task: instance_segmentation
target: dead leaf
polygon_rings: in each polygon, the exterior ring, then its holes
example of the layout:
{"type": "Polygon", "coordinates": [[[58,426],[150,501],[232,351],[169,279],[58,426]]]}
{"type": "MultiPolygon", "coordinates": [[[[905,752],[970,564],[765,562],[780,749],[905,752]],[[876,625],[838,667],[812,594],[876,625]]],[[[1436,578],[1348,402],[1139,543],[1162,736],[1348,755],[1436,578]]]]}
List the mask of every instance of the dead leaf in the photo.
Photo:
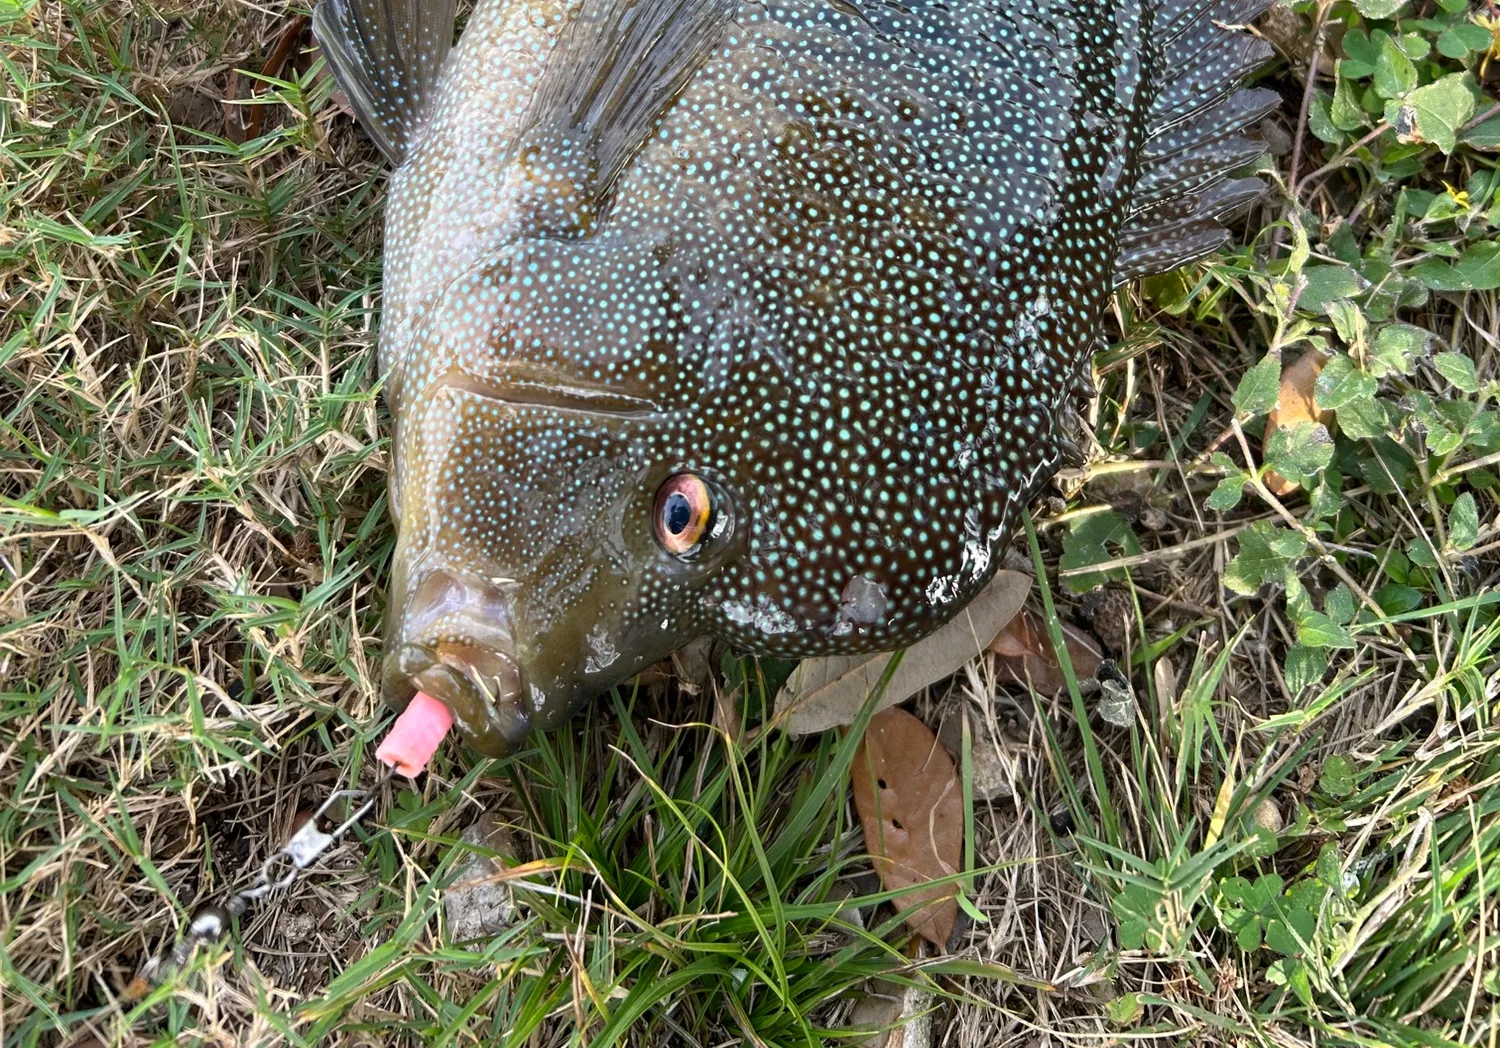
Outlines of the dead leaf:
{"type": "MultiPolygon", "coordinates": [[[[224,104],[225,133],[232,141],[243,142],[258,137],[262,127],[264,106],[256,105],[246,106],[239,104],[239,70],[231,70],[227,94],[224,104]]],[[[293,18],[278,38],[260,72],[261,77],[279,79],[297,51],[298,46],[309,29],[311,19],[303,14],[293,18]]],[[[261,81],[255,81],[251,86],[249,92],[252,99],[265,91],[268,85],[261,81]]]]}
{"type": "Polygon", "coordinates": [[[1133,687],[1129,680],[1112,660],[1104,660],[1096,674],[1100,687],[1100,693],[1094,705],[1102,720],[1115,727],[1126,728],[1136,721],[1137,704],[1133,687]]]}
{"type": "MultiPolygon", "coordinates": [[[[946,625],[909,647],[878,705],[877,712],[903,701],[923,688],[954,674],[968,661],[983,653],[990,639],[1014,617],[1026,601],[1032,582],[1030,575],[1004,570],[997,572],[991,583],[946,625]]],[[[805,735],[852,723],[882,676],[891,656],[886,653],[873,655],[833,656],[802,660],[776,697],[776,721],[791,735],[805,735]]]]}
{"type": "MultiPolygon", "coordinates": [[[[875,715],[854,757],[852,772],[854,800],[861,817],[867,849],[886,890],[897,890],[958,873],[962,852],[962,792],[952,761],[931,731],[919,719],[895,707],[875,715]]],[[[897,911],[912,911],[906,918],[908,925],[941,950],[945,949],[957,918],[956,888],[950,884],[914,889],[892,900],[897,911]]]]}
{"type": "MultiPolygon", "coordinates": [[[[1315,390],[1318,377],[1328,358],[1324,353],[1310,349],[1291,364],[1284,367],[1281,378],[1277,405],[1268,415],[1262,449],[1262,453],[1276,429],[1290,429],[1305,421],[1329,426],[1333,413],[1318,408],[1315,399],[1315,390]]],[[[1267,488],[1278,496],[1285,496],[1297,490],[1299,485],[1280,476],[1273,471],[1268,471],[1263,479],[1267,488]]]]}
{"type": "MultiPolygon", "coordinates": [[[[1028,608],[1015,616],[1005,629],[998,634],[990,646],[990,651],[997,655],[997,667],[1016,681],[1030,684],[1039,694],[1054,695],[1066,688],[1066,680],[1046,629],[1039,615],[1028,608]]],[[[1094,676],[1102,659],[1102,653],[1098,645],[1082,631],[1062,622],[1061,626],[1068,654],[1076,679],[1085,680],[1094,676]]]]}

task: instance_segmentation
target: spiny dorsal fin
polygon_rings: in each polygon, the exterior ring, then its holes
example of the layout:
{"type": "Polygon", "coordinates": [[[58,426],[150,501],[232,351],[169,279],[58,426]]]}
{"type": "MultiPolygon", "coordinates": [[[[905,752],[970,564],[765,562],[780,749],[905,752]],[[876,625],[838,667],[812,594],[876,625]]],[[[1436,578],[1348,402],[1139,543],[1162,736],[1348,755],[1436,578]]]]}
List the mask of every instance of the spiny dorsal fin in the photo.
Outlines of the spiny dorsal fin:
{"type": "Polygon", "coordinates": [[[533,169],[546,190],[538,194],[538,224],[559,233],[586,233],[615,180],[652,134],[657,123],[720,41],[737,5],[735,0],[584,0],[548,60],[518,137],[517,160],[533,169]]]}
{"type": "Polygon", "coordinates": [[[320,0],[313,14],[313,31],[333,74],[365,130],[393,163],[400,164],[431,102],[444,59],[452,48],[457,0],[320,0]]]}
{"type": "Polygon", "coordinates": [[[1271,57],[1269,45],[1250,34],[1225,27],[1248,24],[1268,6],[1271,0],[1145,0],[1152,13],[1147,59],[1153,93],[1139,177],[1132,196],[1132,213],[1121,233],[1116,262],[1116,282],[1168,270],[1210,254],[1228,238],[1222,222],[1263,195],[1265,185],[1258,179],[1225,180],[1227,175],[1264,153],[1264,144],[1246,129],[1280,103],[1273,91],[1237,89],[1241,79],[1271,57]]]}

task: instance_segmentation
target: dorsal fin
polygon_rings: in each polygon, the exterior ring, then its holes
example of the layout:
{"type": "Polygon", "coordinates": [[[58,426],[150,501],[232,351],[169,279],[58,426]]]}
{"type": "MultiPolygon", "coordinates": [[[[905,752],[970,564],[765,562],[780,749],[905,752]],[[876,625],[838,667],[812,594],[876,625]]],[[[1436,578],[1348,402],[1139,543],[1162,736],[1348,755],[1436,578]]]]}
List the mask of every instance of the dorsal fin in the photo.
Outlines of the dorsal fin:
{"type": "Polygon", "coordinates": [[[1152,17],[1147,59],[1153,93],[1139,177],[1131,199],[1132,212],[1119,238],[1115,281],[1167,270],[1209,254],[1228,238],[1223,221],[1264,194],[1264,183],[1258,179],[1225,180],[1227,175],[1265,152],[1264,144],[1246,129],[1280,103],[1273,91],[1237,89],[1241,79],[1271,57],[1271,48],[1260,38],[1226,27],[1246,24],[1261,14],[1271,0],[1150,0],[1152,17]]]}
{"type": "Polygon", "coordinates": [[[657,123],[720,41],[736,8],[736,0],[584,0],[551,54],[524,119],[515,155],[522,164],[536,165],[538,224],[560,234],[586,232],[620,173],[654,132],[657,123]]]}
{"type": "Polygon", "coordinates": [[[400,164],[429,107],[443,62],[452,47],[457,0],[320,0],[313,14],[314,35],[328,61],[328,65],[363,127],[393,164],[400,164]]]}

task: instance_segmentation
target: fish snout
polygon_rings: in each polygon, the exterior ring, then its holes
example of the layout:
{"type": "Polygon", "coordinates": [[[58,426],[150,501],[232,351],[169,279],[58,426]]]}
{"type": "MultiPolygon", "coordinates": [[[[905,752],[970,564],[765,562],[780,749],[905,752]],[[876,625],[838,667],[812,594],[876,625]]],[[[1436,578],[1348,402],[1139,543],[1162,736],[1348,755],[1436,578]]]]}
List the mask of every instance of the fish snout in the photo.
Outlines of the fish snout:
{"type": "Polygon", "coordinates": [[[388,706],[401,710],[418,690],[439,700],[453,713],[456,725],[476,751],[488,756],[503,756],[514,751],[531,728],[531,711],[525,697],[522,675],[515,656],[509,609],[498,588],[486,580],[468,578],[443,570],[427,572],[412,591],[386,644],[382,668],[382,698],[388,706]]]}

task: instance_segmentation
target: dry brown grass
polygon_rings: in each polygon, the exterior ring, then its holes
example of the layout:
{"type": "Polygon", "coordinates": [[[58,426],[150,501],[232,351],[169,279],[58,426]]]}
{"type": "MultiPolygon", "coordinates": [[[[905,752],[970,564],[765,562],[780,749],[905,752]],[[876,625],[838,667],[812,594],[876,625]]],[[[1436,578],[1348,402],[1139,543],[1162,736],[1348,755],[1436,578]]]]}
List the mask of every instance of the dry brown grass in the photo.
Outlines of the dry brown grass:
{"type": "MultiPolygon", "coordinates": [[[[693,909],[664,889],[630,912],[601,888],[583,904],[574,873],[527,897],[525,919],[480,956],[445,943],[436,888],[464,859],[456,838],[481,812],[504,813],[524,860],[587,856],[598,884],[627,893],[621,871],[670,837],[672,811],[639,798],[703,796],[716,736],[663,725],[713,722],[713,701],[660,681],[636,708],[639,751],[607,708],[515,769],[447,753],[418,793],[386,788],[377,822],[271,906],[251,912],[228,950],[206,952],[162,1001],[133,1002],[130,979],[195,905],[220,898],[327,790],[368,775],[368,747],[380,724],[372,672],[391,535],[385,508],[386,435],[372,364],[383,178],[374,153],[340,111],[279,87],[255,142],[226,140],[223,105],[235,70],[258,67],[296,11],[286,2],[42,2],[6,30],[0,138],[0,640],[0,1044],[501,1043],[506,1024],[541,1009],[528,1045],[562,1044],[605,1028],[587,984],[669,951],[633,921],[666,922],[693,909]],[[661,766],[617,775],[599,824],[568,822],[566,799],[589,812],[619,747],[661,766]]],[[[1403,940],[1457,952],[1424,997],[1390,1017],[1438,1033],[1495,1037],[1493,872],[1444,886],[1439,856],[1498,858],[1492,619],[1466,609],[1364,634],[1313,694],[1287,686],[1282,659],[1298,632],[1275,588],[1239,598],[1220,583],[1248,523],[1283,519],[1279,502],[1245,502],[1230,516],[1203,507],[1222,472],[1207,456],[1216,447],[1238,459],[1231,392],[1274,337],[1274,318],[1253,311],[1266,281],[1247,251],[1203,273],[1214,289],[1171,317],[1133,293],[1100,368],[1104,395],[1086,410],[1091,465],[1063,476],[1038,513],[1042,552],[1055,587],[1066,533],[1108,509],[1130,524],[1141,550],[1109,550],[1131,582],[1101,622],[1097,596],[1058,595],[1063,614],[1100,635],[1131,674],[1143,717],[1133,733],[1078,719],[1068,694],[1036,700],[985,662],[915,704],[929,725],[962,702],[1002,731],[1014,795],[976,806],[977,900],[989,923],[969,926],[956,950],[967,959],[1005,966],[1046,989],[991,977],[941,981],[965,1000],[942,1010],[937,1045],[1091,1045],[1119,1039],[1286,1045],[1395,1034],[1356,1019],[1403,940]],[[1356,940],[1323,1010],[1304,1008],[1266,984],[1267,952],[1236,952],[1207,910],[1174,951],[1120,950],[1106,855],[1070,832],[1101,808],[1084,753],[1099,746],[1118,847],[1154,862],[1180,843],[1197,850],[1227,778],[1235,797],[1230,830],[1269,802],[1288,831],[1260,867],[1302,877],[1326,842],[1337,844],[1359,886],[1325,945],[1330,959],[1356,940]],[[1364,774],[1357,794],[1333,795],[1319,782],[1329,755],[1352,755],[1364,774]],[[1116,1021],[1108,1002],[1147,993],[1149,1029],[1116,1021]],[[1257,726],[1331,693],[1328,708],[1275,732],[1257,726]],[[1173,780],[1186,724],[1203,731],[1190,775],[1173,780]],[[1232,637],[1242,637],[1220,677],[1208,667],[1232,637]],[[1423,920],[1451,914],[1451,935],[1423,920]]],[[[1341,496],[1359,521],[1326,540],[1365,593],[1385,582],[1388,551],[1443,527],[1435,483],[1387,490],[1376,474],[1349,477],[1341,496]]],[[[762,1012],[710,1014],[691,988],[627,1035],[632,1044],[748,1043],[762,1012]]],[[[1495,375],[1497,318],[1492,294],[1434,301],[1416,318],[1495,375]]],[[[1453,595],[1485,594],[1500,573],[1491,501],[1476,550],[1437,569],[1453,595]]],[[[789,860],[807,878],[860,848],[850,813],[789,860]]],[[[766,787],[774,823],[795,806],[806,768],[825,768],[833,743],[779,762],[787,777],[766,787]]],[[[1325,220],[1359,206],[1329,177],[1302,201],[1325,220]]],[[[710,813],[733,852],[754,835],[726,801],[710,813]]],[[[1309,561],[1302,580],[1320,604],[1339,578],[1309,561]]],[[[1445,464],[1452,477],[1488,477],[1493,454],[1445,464]]],[[[766,942],[741,933],[743,963],[768,964],[766,942]]],[[[1412,386],[1439,397],[1450,390],[1426,372],[1412,386]]],[[[815,1009],[819,1023],[846,1015],[848,1000],[815,1009]]],[[[847,941],[824,929],[809,956],[847,941]]],[[[1247,234],[1277,219],[1272,206],[1247,221],[1247,234]]],[[[782,1027],[763,1043],[801,1043],[782,1027]]],[[[691,939],[702,915],[672,932],[691,939]]]]}

